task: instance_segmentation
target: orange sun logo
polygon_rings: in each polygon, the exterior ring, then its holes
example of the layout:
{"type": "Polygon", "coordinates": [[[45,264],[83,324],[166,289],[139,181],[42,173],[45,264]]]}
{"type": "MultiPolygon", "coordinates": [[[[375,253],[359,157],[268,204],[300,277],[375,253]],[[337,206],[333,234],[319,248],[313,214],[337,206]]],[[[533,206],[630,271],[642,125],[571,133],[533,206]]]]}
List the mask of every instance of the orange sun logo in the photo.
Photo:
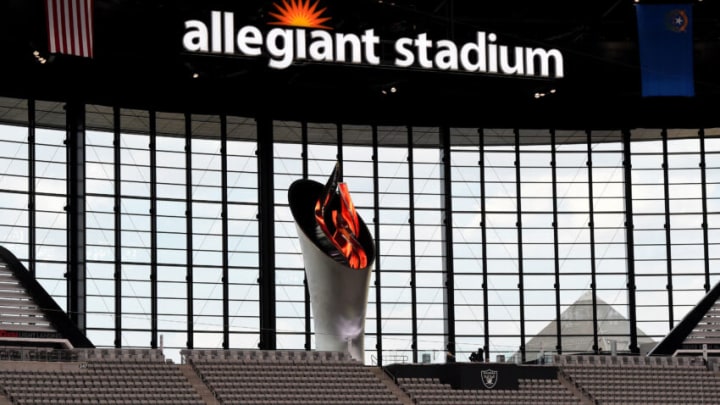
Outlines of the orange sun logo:
{"type": "Polygon", "coordinates": [[[310,5],[310,0],[283,0],[282,6],[275,2],[274,5],[278,12],[269,12],[270,15],[276,18],[276,21],[268,23],[271,25],[279,25],[314,28],[333,29],[323,24],[331,19],[328,17],[322,17],[322,13],[327,9],[324,8],[317,10],[319,0],[316,0],[314,4],[310,5]]]}

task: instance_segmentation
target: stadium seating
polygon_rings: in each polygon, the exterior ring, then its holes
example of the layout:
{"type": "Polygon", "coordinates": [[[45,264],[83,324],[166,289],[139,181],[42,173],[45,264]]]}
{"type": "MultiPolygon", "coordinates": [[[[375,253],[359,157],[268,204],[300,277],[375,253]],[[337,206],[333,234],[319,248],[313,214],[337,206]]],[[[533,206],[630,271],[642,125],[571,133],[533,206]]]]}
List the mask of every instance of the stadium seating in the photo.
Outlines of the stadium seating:
{"type": "Polygon", "coordinates": [[[186,362],[191,363],[197,372],[215,394],[221,403],[250,405],[273,404],[297,404],[398,405],[403,404],[378,377],[367,367],[355,360],[346,353],[338,352],[298,351],[186,350],[181,352],[186,362]]]}
{"type": "MultiPolygon", "coordinates": [[[[143,350],[77,349],[72,357],[75,361],[4,361],[0,370],[0,386],[11,403],[20,405],[33,404],[98,404],[131,405],[145,404],[154,405],[204,405],[205,403],[198,394],[189,384],[176,365],[166,363],[160,351],[147,349],[143,350]]],[[[24,356],[29,350],[6,348],[6,352],[20,352],[15,358],[30,358],[39,359],[43,356],[24,356]]]]}
{"type": "Polygon", "coordinates": [[[573,382],[583,388],[602,404],[618,405],[639,404],[676,404],[695,403],[716,404],[720,403],[720,379],[704,363],[701,357],[635,356],[564,355],[555,357],[556,363],[573,382]]]}
{"type": "MultiPolygon", "coordinates": [[[[551,371],[551,376],[518,378],[516,388],[471,389],[455,387],[440,377],[421,377],[393,376],[388,367],[365,366],[343,352],[276,350],[182,350],[182,365],[166,361],[161,351],[156,349],[61,349],[0,346],[0,404],[23,405],[47,404],[174,405],[409,405],[558,405],[705,404],[720,404],[720,380],[712,357],[708,363],[701,357],[578,355],[554,355],[552,365],[533,365],[517,366],[533,372],[551,371]]],[[[457,367],[498,368],[501,363],[485,363],[474,366],[461,363],[457,367]]],[[[411,368],[425,372],[435,365],[407,364],[411,368]]]]}

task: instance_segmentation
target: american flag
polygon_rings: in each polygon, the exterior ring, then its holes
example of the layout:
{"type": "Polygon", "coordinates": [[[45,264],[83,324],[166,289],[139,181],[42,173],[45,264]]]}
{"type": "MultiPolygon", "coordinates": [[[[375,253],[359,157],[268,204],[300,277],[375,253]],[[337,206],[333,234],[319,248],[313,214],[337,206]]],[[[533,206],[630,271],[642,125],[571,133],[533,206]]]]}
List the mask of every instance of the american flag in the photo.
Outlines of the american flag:
{"type": "Polygon", "coordinates": [[[46,0],[46,10],[49,52],[93,58],[93,0],[46,0]]]}

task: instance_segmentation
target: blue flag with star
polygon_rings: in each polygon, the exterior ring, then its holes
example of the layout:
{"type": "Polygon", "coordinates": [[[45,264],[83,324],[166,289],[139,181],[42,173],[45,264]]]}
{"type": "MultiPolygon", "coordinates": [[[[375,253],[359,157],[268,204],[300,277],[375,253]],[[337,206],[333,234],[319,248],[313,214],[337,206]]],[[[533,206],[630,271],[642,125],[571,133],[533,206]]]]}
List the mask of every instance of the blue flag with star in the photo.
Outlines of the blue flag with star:
{"type": "Polygon", "coordinates": [[[642,95],[646,97],[659,96],[694,96],[692,13],[692,4],[648,4],[638,3],[636,7],[641,75],[642,95]]]}

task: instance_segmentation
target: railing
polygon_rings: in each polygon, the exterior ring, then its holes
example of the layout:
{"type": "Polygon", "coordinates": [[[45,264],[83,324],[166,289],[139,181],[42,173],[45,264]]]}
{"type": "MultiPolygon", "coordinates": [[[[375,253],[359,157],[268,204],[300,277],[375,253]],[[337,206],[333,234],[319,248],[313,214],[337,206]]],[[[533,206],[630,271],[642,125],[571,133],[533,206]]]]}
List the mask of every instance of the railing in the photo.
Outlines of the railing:
{"type": "MultiPolygon", "coordinates": [[[[383,362],[387,364],[394,363],[408,363],[408,356],[404,354],[383,354],[383,362]]],[[[378,360],[374,353],[371,357],[371,365],[375,366],[378,365],[378,360]]]]}

